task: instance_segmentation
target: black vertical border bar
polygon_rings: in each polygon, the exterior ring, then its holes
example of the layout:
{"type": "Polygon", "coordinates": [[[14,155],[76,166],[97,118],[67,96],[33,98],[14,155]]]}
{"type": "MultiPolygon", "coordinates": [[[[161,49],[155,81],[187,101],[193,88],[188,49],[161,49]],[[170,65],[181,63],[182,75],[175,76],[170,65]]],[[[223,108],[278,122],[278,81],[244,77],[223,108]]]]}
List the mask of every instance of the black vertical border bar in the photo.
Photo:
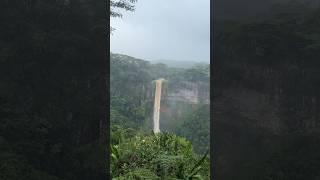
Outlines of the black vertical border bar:
{"type": "Polygon", "coordinates": [[[106,145],[105,149],[106,149],[105,155],[106,163],[106,168],[107,174],[106,172],[107,179],[111,179],[110,170],[110,123],[110,31],[111,33],[110,24],[110,0],[106,0],[106,15],[107,25],[106,32],[106,42],[105,40],[106,48],[105,59],[107,75],[106,80],[106,85],[105,90],[106,97],[103,98],[106,100],[106,126],[105,132],[106,130],[106,145]]]}
{"type": "Polygon", "coordinates": [[[110,0],[106,0],[105,3],[106,3],[104,9],[105,7],[106,13],[105,12],[106,26],[107,26],[105,29],[106,31],[104,35],[105,53],[104,65],[103,66],[105,67],[104,71],[105,85],[103,91],[105,95],[103,98],[104,98],[104,105],[105,117],[104,121],[106,124],[104,125],[105,129],[103,130],[107,133],[103,134],[105,135],[105,141],[106,142],[102,143],[105,147],[105,151],[106,173],[106,179],[111,179],[110,170],[110,31],[111,33],[110,24],[110,0]]]}
{"type": "Polygon", "coordinates": [[[99,129],[97,129],[99,132],[99,148],[101,148],[103,153],[102,157],[104,161],[103,165],[102,170],[103,175],[101,180],[105,180],[110,179],[110,170],[109,172],[110,164],[110,155],[109,157],[110,151],[109,144],[110,140],[109,111],[109,93],[110,61],[110,18],[110,0],[105,0],[103,4],[98,10],[105,13],[101,14],[98,14],[98,17],[96,17],[96,25],[100,27],[99,31],[95,32],[97,44],[97,53],[100,53],[97,57],[101,58],[101,68],[98,69],[101,70],[100,82],[98,92],[101,99],[99,102],[99,110],[100,116],[99,125],[99,129]]]}
{"type": "Polygon", "coordinates": [[[210,1],[210,45],[210,179],[216,179],[215,176],[215,154],[214,147],[215,149],[214,138],[214,119],[213,114],[214,108],[213,110],[214,95],[214,91],[213,72],[214,71],[213,62],[214,60],[212,54],[214,53],[213,50],[213,36],[214,32],[213,31],[213,23],[214,19],[213,6],[214,5],[213,1],[210,1]]]}

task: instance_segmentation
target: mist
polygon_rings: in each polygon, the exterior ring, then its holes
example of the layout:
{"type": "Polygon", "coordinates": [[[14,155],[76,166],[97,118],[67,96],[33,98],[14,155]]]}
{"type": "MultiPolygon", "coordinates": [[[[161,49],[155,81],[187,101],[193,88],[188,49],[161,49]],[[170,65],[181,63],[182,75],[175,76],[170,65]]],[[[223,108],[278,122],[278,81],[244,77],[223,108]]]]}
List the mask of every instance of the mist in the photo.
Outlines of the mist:
{"type": "Polygon", "coordinates": [[[139,0],[136,4],[135,12],[125,12],[123,18],[111,18],[111,26],[116,29],[111,36],[110,47],[111,45],[111,52],[129,55],[134,57],[151,61],[160,60],[188,61],[205,62],[210,62],[210,0],[164,0],[160,1],[152,0],[139,0]]]}

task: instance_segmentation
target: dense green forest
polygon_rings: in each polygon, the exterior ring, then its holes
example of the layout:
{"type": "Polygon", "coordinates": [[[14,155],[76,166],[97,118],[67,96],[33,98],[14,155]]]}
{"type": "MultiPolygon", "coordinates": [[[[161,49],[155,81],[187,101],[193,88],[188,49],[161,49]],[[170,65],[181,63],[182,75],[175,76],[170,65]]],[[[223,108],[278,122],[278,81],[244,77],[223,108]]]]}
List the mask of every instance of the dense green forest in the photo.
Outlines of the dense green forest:
{"type": "MultiPolygon", "coordinates": [[[[109,34],[106,22],[108,5],[105,1],[75,0],[49,0],[45,1],[35,0],[21,1],[12,0],[0,2],[0,74],[0,180],[63,180],[108,179],[109,165],[111,165],[111,172],[115,177],[127,179],[134,178],[138,175],[145,177],[176,177],[182,179],[201,177],[208,178],[209,161],[205,145],[197,154],[189,141],[172,133],[164,133],[157,135],[152,135],[150,127],[148,132],[139,129],[148,127],[146,117],[151,110],[146,105],[151,103],[142,97],[146,95],[138,92],[143,83],[133,83],[137,80],[149,83],[156,77],[167,77],[168,73],[174,73],[179,77],[189,73],[189,78],[193,78],[194,69],[187,71],[173,70],[161,64],[144,68],[121,70],[117,80],[120,84],[113,83],[114,87],[121,91],[116,92],[106,86],[109,80],[106,42],[109,34]],[[110,140],[112,145],[108,144],[107,118],[109,114],[107,94],[112,95],[110,112],[112,136],[110,140]],[[133,79],[131,85],[124,83],[128,77],[133,79]],[[155,157],[145,155],[156,152],[160,155],[155,157]],[[127,161],[135,163],[122,166],[127,161]],[[108,151],[109,147],[112,153],[110,159],[108,151]],[[112,163],[107,160],[112,159],[112,163]]],[[[133,6],[126,2],[136,2],[132,0],[118,3],[112,2],[109,6],[133,11],[133,6]]],[[[122,16],[116,12],[111,12],[110,16],[122,16]]],[[[209,135],[206,131],[204,137],[208,139],[209,135]]],[[[199,68],[208,70],[208,66],[199,68]]],[[[180,131],[182,137],[185,131],[180,131]]],[[[112,69],[117,70],[115,65],[112,69]]]]}
{"type": "MultiPolygon", "coordinates": [[[[106,13],[107,2],[99,0],[1,0],[0,5],[0,180],[77,180],[106,179],[109,172],[114,179],[209,179],[210,175],[222,180],[273,180],[277,179],[300,180],[316,180],[320,178],[320,133],[319,129],[320,111],[320,9],[297,1],[273,7],[270,13],[256,19],[232,21],[213,20],[212,48],[212,77],[214,96],[212,121],[214,142],[214,154],[209,155],[210,113],[210,106],[208,93],[210,76],[209,66],[201,64],[188,68],[169,67],[164,64],[155,64],[124,55],[110,54],[110,78],[108,74],[107,48],[106,13]],[[157,134],[152,133],[152,120],[154,93],[154,85],[152,81],[159,78],[164,78],[169,81],[164,83],[160,125],[162,133],[157,134]],[[210,160],[214,160],[214,174],[209,173],[210,160]],[[107,118],[110,114],[110,137],[107,131],[107,118]],[[110,109],[105,108],[110,100],[110,109]],[[111,87],[106,86],[109,80],[111,87]]],[[[117,2],[111,1],[111,7],[133,11],[135,0],[117,2]]],[[[112,10],[110,16],[121,17],[120,13],[112,10]]]]}
{"type": "MultiPolygon", "coordinates": [[[[111,144],[111,175],[115,179],[209,179],[209,155],[210,115],[209,104],[202,101],[196,104],[191,105],[187,102],[182,102],[169,95],[177,89],[183,89],[188,88],[188,82],[193,82],[198,83],[196,87],[205,93],[209,94],[209,65],[195,66],[189,69],[182,69],[169,67],[164,64],[153,64],[147,61],[134,58],[129,56],[111,53],[110,74],[110,95],[111,101],[110,108],[111,144]],[[152,127],[153,123],[152,119],[154,96],[154,84],[151,82],[159,77],[167,79],[167,83],[164,84],[163,95],[161,106],[165,106],[170,109],[175,108],[174,112],[180,108],[181,114],[174,116],[174,113],[161,112],[160,118],[160,122],[165,121],[164,123],[160,123],[160,128],[162,132],[154,135],[152,127]]],[[[199,93],[199,97],[210,98],[203,95],[199,93]]]]}
{"type": "Polygon", "coordinates": [[[29,0],[25,1],[11,0],[9,1],[0,1],[0,154],[0,180],[60,180],[64,179],[73,180],[106,179],[106,142],[107,102],[106,85],[108,77],[107,70],[108,64],[106,60],[107,56],[106,45],[107,40],[106,31],[106,1],[60,0],[29,0]]]}
{"type": "Polygon", "coordinates": [[[320,12],[319,8],[311,7],[299,1],[293,1],[288,4],[274,6],[268,15],[263,18],[237,21],[226,21],[214,20],[213,49],[213,77],[214,94],[213,111],[215,151],[216,163],[216,179],[233,180],[263,179],[267,180],[280,179],[295,179],[299,180],[312,179],[320,179],[319,167],[320,157],[319,148],[320,136],[319,132],[320,94],[320,12]]]}

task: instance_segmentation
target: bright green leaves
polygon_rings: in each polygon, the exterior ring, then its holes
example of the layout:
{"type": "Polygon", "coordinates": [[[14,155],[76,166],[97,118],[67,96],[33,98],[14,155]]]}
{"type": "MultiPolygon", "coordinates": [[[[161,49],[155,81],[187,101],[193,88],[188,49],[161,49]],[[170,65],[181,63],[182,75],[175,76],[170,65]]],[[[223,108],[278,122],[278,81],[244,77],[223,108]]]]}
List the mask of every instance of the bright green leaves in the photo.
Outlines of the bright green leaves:
{"type": "Polygon", "coordinates": [[[146,179],[209,179],[209,167],[207,153],[201,157],[194,153],[192,147],[191,143],[184,138],[182,138],[170,133],[158,133],[160,134],[146,135],[137,135],[111,147],[111,157],[112,161],[111,168],[111,173],[114,179],[118,179],[119,180],[124,178],[143,179],[149,177],[146,179]]]}

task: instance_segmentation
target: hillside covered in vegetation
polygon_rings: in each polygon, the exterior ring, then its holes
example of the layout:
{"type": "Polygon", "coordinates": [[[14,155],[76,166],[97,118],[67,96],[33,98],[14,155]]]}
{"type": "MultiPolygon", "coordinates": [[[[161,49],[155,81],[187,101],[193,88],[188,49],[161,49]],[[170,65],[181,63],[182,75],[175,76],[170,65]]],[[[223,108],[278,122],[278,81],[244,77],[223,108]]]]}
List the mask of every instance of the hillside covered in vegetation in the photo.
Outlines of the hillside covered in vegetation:
{"type": "Polygon", "coordinates": [[[129,56],[111,53],[110,74],[110,93],[111,97],[110,112],[111,138],[111,174],[114,179],[168,179],[172,178],[181,179],[195,178],[202,179],[209,179],[209,150],[210,122],[209,99],[209,65],[198,66],[188,69],[170,68],[163,64],[152,64],[147,61],[134,58],[129,56]],[[164,86],[162,93],[163,98],[161,102],[160,125],[161,133],[154,134],[152,130],[153,124],[153,107],[155,86],[152,81],[163,77],[167,80],[164,86]]]}

